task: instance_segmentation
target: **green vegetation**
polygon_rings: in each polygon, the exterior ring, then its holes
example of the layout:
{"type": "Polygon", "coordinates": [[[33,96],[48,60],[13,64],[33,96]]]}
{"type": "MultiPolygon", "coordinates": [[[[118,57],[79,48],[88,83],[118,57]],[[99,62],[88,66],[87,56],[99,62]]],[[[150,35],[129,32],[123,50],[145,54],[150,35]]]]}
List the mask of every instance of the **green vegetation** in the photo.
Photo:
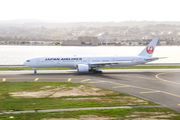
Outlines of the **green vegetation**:
{"type": "MultiPolygon", "coordinates": [[[[103,69],[171,69],[180,68],[180,66],[131,66],[129,67],[112,67],[100,68],[103,69]]],[[[26,70],[34,70],[30,67],[0,67],[0,71],[9,71],[7,70],[11,71],[9,70],[13,71],[26,70]]],[[[69,68],[37,68],[37,70],[69,70],[69,68]]]]}
{"type": "MultiPolygon", "coordinates": [[[[97,88],[98,87],[88,86],[80,83],[62,82],[6,82],[0,82],[0,111],[15,111],[30,110],[51,109],[72,108],[95,107],[122,106],[127,105],[136,106],[157,105],[157,104],[135,97],[127,94],[109,90],[97,88]],[[100,95],[90,95],[80,96],[82,95],[75,96],[71,96],[51,97],[49,96],[37,98],[27,98],[23,96],[21,97],[14,97],[9,93],[16,92],[22,93],[25,92],[32,92],[45,91],[46,94],[49,91],[53,91],[62,93],[69,90],[75,90],[72,88],[79,88],[83,91],[84,95],[88,90],[95,89],[97,93],[107,93],[103,95],[99,94],[100,95]],[[56,89],[60,87],[62,89],[56,89]]],[[[147,118],[151,118],[151,117],[159,119],[163,119],[180,120],[180,113],[174,111],[167,108],[134,108],[132,109],[115,109],[99,110],[65,111],[60,112],[38,113],[34,113],[12,114],[8,114],[0,115],[0,119],[8,120],[13,118],[15,120],[41,120],[44,118],[48,119],[53,118],[74,118],[78,119],[82,118],[85,119],[92,118],[96,119],[100,118],[119,119],[147,118]]],[[[76,89],[75,93],[79,91],[76,89]]]]}
{"type": "Polygon", "coordinates": [[[8,120],[13,118],[9,118],[11,117],[15,118],[12,120],[41,120],[44,118],[48,119],[47,120],[51,118],[65,118],[63,119],[74,118],[78,119],[82,118],[86,119],[91,118],[97,119],[98,117],[100,118],[119,119],[123,120],[125,119],[146,118],[150,118],[155,116],[156,119],[165,119],[176,120],[180,120],[180,113],[174,111],[167,108],[135,108],[133,109],[117,109],[99,110],[94,110],[76,111],[57,112],[45,113],[33,113],[15,114],[10,114],[0,115],[0,119],[8,120]],[[168,116],[170,117],[165,117],[168,116]]]}
{"type": "MultiPolygon", "coordinates": [[[[92,96],[87,97],[82,96],[74,97],[70,97],[62,98],[64,97],[56,98],[19,98],[13,98],[8,96],[7,95],[5,99],[1,99],[0,102],[0,106],[1,106],[0,110],[4,110],[9,111],[9,110],[18,111],[29,110],[33,110],[38,109],[36,110],[51,109],[56,109],[73,108],[79,108],[96,107],[103,107],[120,106],[127,106],[128,103],[121,103],[120,100],[119,102],[117,97],[116,100],[117,100],[116,102],[112,102],[110,103],[107,101],[104,102],[98,101],[93,100],[93,98],[99,98],[101,97],[101,100],[109,98],[110,99],[116,99],[114,98],[118,95],[114,96],[92,96]],[[82,98],[80,99],[87,98],[92,98],[92,101],[91,99],[87,100],[75,100],[75,98],[82,98]],[[67,99],[71,99],[69,98],[74,98],[71,100],[65,100],[67,99]]],[[[135,106],[141,106],[144,104],[140,103],[134,103],[135,106]]],[[[131,103],[133,103],[132,101],[131,103]]]]}
{"type": "Polygon", "coordinates": [[[51,90],[52,89],[58,86],[71,87],[77,87],[84,84],[79,83],[63,82],[35,82],[37,83],[29,82],[13,82],[15,83],[9,82],[0,82],[0,94],[6,94],[6,93],[8,94],[10,92],[27,91],[36,91],[41,90],[39,89],[45,86],[51,85],[52,86],[51,90]]]}
{"type": "Polygon", "coordinates": [[[114,91],[103,89],[98,88],[78,83],[73,83],[67,82],[69,83],[61,82],[14,82],[16,83],[8,82],[1,82],[0,85],[0,110],[4,110],[9,111],[9,110],[18,111],[26,110],[45,109],[54,109],[69,108],[73,108],[94,107],[98,107],[119,106],[125,106],[129,105],[134,106],[158,105],[152,102],[151,102],[123,93],[121,93],[114,91]],[[69,95],[69,96],[52,97],[51,95],[59,92],[61,94],[68,91],[72,94],[73,88],[78,88],[80,89],[75,89],[78,94],[79,91],[77,90],[79,90],[83,91],[81,95],[73,96],[69,95]],[[36,92],[41,91],[41,92],[37,94],[36,93],[37,97],[25,97],[26,92],[27,94],[31,93],[35,92],[36,90],[36,92]],[[83,95],[88,91],[89,91],[93,93],[95,92],[99,94],[97,95],[83,95]],[[17,96],[15,97],[11,96],[12,92],[16,92],[20,93],[21,96],[17,96]],[[44,94],[48,94],[50,91],[50,95],[49,95],[42,97],[38,97],[44,94]],[[52,86],[49,88],[44,88],[48,86],[52,86]],[[92,89],[97,89],[96,91],[92,91],[92,89]]]}

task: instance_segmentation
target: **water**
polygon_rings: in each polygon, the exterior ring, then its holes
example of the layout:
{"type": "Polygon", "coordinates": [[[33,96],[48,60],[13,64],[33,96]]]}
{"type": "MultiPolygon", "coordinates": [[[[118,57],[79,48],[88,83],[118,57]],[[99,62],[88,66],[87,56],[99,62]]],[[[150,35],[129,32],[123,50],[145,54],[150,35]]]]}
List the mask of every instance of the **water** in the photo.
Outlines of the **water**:
{"type": "MultiPolygon", "coordinates": [[[[58,57],[65,56],[74,56],[72,55],[81,56],[115,56],[113,55],[122,56],[126,56],[130,55],[135,56],[139,54],[145,47],[146,46],[106,46],[90,47],[86,47],[66,46],[4,46],[0,45],[0,65],[22,65],[25,60],[30,58],[46,56],[49,57],[54,57],[54,56],[58,57]]],[[[153,55],[155,57],[169,57],[167,58],[152,62],[153,63],[180,63],[180,46],[157,46],[153,55]]]]}

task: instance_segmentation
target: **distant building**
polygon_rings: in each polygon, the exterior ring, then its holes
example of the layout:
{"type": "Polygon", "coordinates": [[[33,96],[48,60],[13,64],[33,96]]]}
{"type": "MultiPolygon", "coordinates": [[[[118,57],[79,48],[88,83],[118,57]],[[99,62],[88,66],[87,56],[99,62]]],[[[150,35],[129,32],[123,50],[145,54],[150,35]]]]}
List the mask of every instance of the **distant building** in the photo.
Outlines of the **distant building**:
{"type": "Polygon", "coordinates": [[[79,39],[77,40],[66,40],[62,42],[62,46],[79,46],[90,45],[97,46],[98,45],[98,41],[97,37],[87,36],[82,36],[77,38],[79,39]]]}
{"type": "Polygon", "coordinates": [[[82,37],[78,37],[78,42],[82,45],[96,45],[94,46],[98,45],[98,41],[97,37],[87,36],[80,36],[82,37]]]}
{"type": "Polygon", "coordinates": [[[65,46],[79,46],[81,44],[76,40],[66,40],[62,41],[62,44],[60,45],[65,46]]]}

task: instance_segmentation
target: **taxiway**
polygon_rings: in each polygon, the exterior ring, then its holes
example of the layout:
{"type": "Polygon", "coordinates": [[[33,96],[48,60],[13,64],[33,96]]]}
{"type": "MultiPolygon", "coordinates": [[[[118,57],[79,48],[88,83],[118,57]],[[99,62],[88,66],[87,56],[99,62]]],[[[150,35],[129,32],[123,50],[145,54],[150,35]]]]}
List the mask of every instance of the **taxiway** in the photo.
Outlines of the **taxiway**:
{"type": "Polygon", "coordinates": [[[117,91],[130,94],[150,101],[154,102],[177,111],[180,112],[180,77],[180,69],[123,69],[119,70],[103,70],[103,74],[82,73],[78,73],[74,70],[44,70],[38,71],[38,73],[33,75],[33,71],[1,71],[0,74],[0,78],[1,82],[76,82],[108,89],[117,91]]]}

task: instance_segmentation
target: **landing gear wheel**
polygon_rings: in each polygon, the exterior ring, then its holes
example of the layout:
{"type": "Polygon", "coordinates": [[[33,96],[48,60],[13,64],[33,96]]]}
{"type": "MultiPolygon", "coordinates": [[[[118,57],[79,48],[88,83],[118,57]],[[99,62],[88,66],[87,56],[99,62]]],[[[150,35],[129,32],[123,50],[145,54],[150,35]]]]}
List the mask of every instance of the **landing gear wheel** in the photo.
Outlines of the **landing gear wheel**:
{"type": "Polygon", "coordinates": [[[93,70],[93,73],[97,73],[102,74],[102,71],[99,71],[93,70]]]}
{"type": "Polygon", "coordinates": [[[35,74],[38,72],[35,70],[34,73],[35,74]]]}

